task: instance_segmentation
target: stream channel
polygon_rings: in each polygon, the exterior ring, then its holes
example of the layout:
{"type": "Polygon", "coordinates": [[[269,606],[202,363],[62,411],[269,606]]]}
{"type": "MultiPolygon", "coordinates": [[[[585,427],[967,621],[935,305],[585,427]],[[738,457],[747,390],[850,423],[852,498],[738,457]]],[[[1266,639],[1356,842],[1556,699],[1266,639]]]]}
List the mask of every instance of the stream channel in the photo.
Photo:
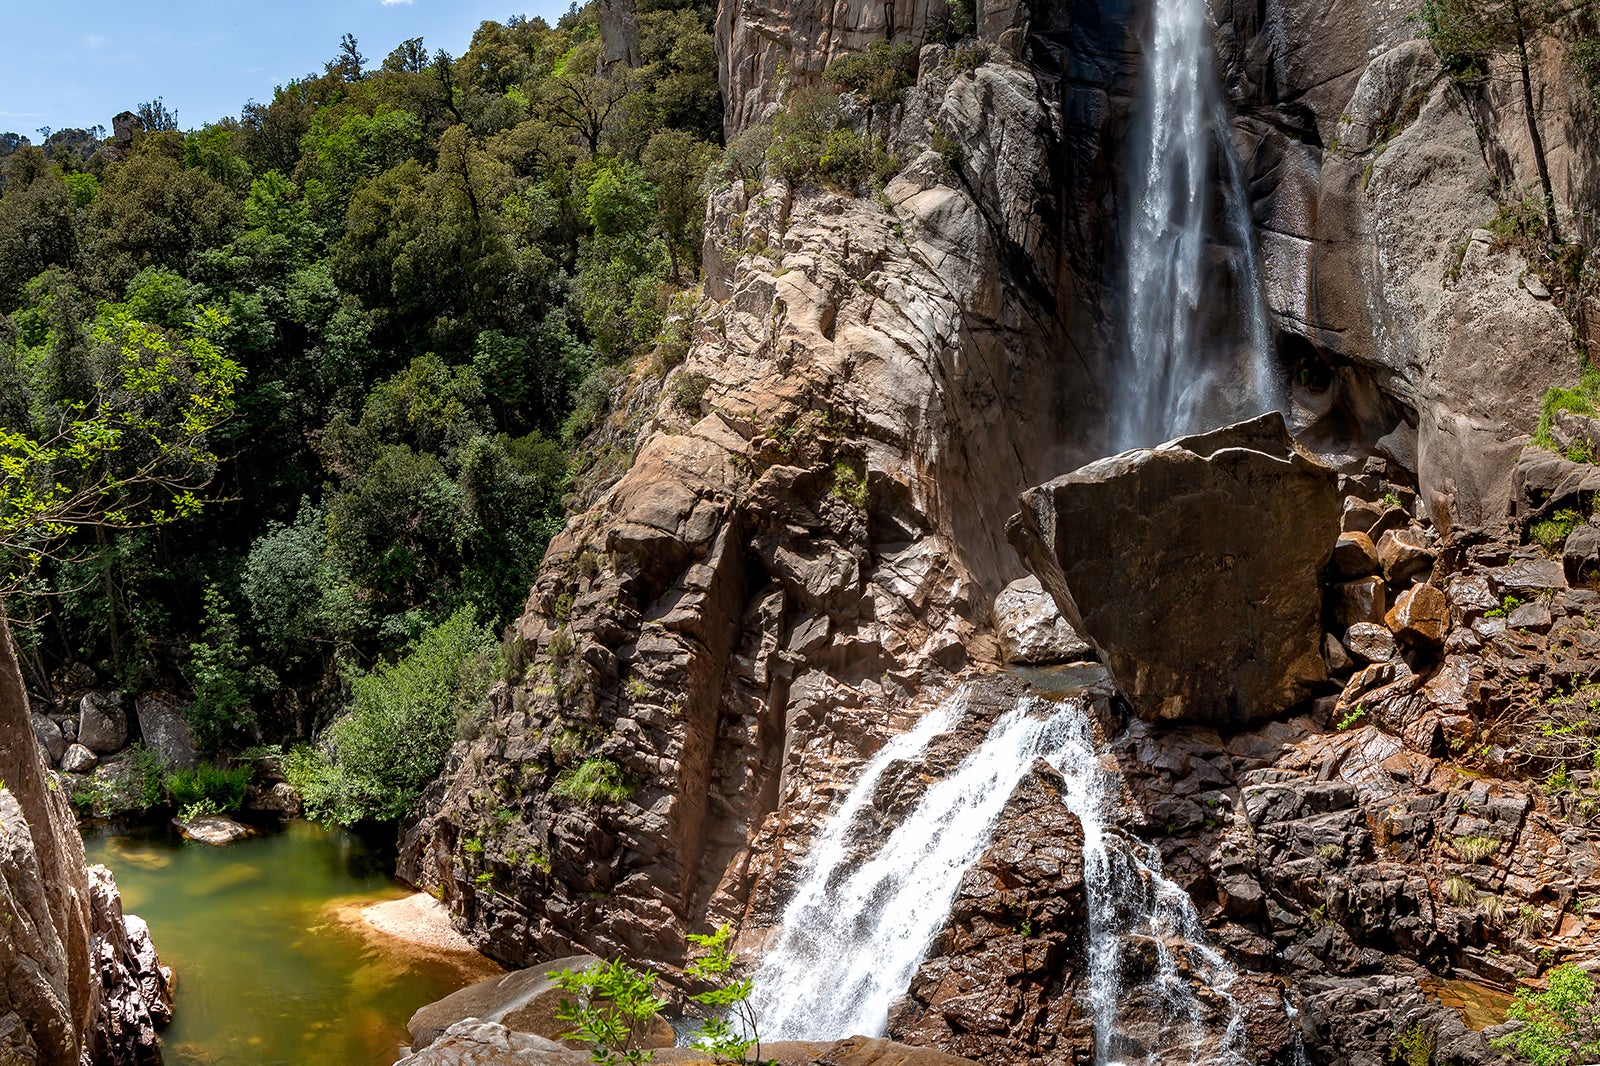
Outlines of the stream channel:
{"type": "Polygon", "coordinates": [[[382,935],[362,923],[361,908],[408,895],[391,877],[392,861],[353,835],[298,821],[223,848],[181,840],[168,826],[96,827],[84,831],[89,863],[105,863],[117,877],[126,910],[147,920],[164,964],[174,969],[175,1017],[162,1037],[168,1066],[390,1066],[407,1038],[405,1023],[415,1009],[500,969],[476,954],[445,954],[382,935]]]}

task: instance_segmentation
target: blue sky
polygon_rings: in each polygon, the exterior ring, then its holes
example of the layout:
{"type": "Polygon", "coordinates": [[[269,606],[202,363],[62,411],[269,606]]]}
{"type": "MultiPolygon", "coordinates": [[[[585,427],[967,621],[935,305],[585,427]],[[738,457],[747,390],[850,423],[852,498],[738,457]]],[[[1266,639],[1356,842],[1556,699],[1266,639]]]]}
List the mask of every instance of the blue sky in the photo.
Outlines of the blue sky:
{"type": "Polygon", "coordinates": [[[269,101],[276,85],[321,68],[337,51],[342,33],[355,33],[365,56],[375,65],[402,40],[421,35],[431,51],[441,47],[459,56],[479,22],[522,14],[554,20],[569,7],[569,0],[165,0],[135,4],[123,0],[0,0],[0,24],[6,44],[0,64],[0,131],[15,131],[36,139],[36,128],[108,127],[114,114],[160,95],[186,130],[234,113],[249,100],[269,101]]]}

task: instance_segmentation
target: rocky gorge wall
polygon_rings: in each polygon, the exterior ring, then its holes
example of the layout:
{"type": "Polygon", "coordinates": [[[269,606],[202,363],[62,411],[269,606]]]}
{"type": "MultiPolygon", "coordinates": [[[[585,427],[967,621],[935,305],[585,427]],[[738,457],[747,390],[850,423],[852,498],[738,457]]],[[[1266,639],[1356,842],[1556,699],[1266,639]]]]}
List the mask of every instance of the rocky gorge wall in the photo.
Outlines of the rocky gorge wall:
{"type": "Polygon", "coordinates": [[[21,1064],[139,1066],[162,1061],[155,1030],[170,1019],[169,974],[160,964],[145,924],[135,916],[124,916],[115,881],[104,867],[87,868],[82,841],[66,794],[44,761],[8,632],[0,628],[0,1062],[21,1064]]]}
{"type": "MultiPolygon", "coordinates": [[[[442,894],[476,943],[512,966],[581,950],[681,966],[686,933],[731,920],[749,950],[766,944],[814,831],[866,758],[958,679],[1002,665],[994,598],[1025,573],[1003,530],[1021,492],[1102,454],[1126,151],[1143,6],[1039,2],[977,6],[983,61],[940,44],[923,47],[916,84],[883,132],[903,165],[878,196],[738,183],[715,194],[708,210],[706,277],[687,360],[663,380],[640,366],[614,404],[640,421],[632,466],[554,540],[508,648],[522,678],[499,689],[487,729],[460,748],[402,841],[402,876],[442,894]],[[583,798],[584,776],[616,782],[626,797],[583,798]]],[[[1496,182],[1528,180],[1518,112],[1492,89],[1475,98],[1444,77],[1399,5],[1283,2],[1216,7],[1218,53],[1253,208],[1284,376],[1296,382],[1290,422],[1321,457],[1359,478],[1375,458],[1390,488],[1417,487],[1434,536],[1504,518],[1513,467],[1546,386],[1575,376],[1570,326],[1519,256],[1481,229],[1494,216],[1496,182]]],[[[1484,822],[1516,821],[1515,835],[1558,833],[1523,785],[1457,783],[1432,737],[1407,736],[1405,714],[1348,733],[1332,729],[1331,710],[1241,733],[1131,721],[1110,702],[1101,717],[1143,812],[1132,829],[1157,840],[1235,959],[1258,971],[1292,951],[1290,973],[1314,994],[1306,1022],[1318,1061],[1376,1061],[1394,1025],[1419,1018],[1464,1048],[1482,1043],[1416,986],[1417,967],[1492,957],[1468,908],[1440,906],[1437,845],[1478,830],[1421,827],[1444,803],[1484,822]],[[1415,848],[1389,826],[1395,804],[1414,813],[1415,848]]],[[[717,31],[730,135],[770,116],[785,85],[815,81],[832,58],[886,36],[922,44],[931,3],[724,2],[717,31]]],[[[1268,980],[1254,992],[1256,1047],[1283,1062],[1292,1044],[1281,988],[1268,980]]],[[[977,884],[943,944],[959,954],[998,921],[977,884]]],[[[1024,981],[1029,1011],[1071,984],[1064,946],[1024,981]]],[[[903,1034],[940,1042],[957,1015],[935,1011],[928,979],[903,1034]]],[[[960,1047],[984,1061],[1030,1061],[1011,1035],[960,1047]]],[[[1061,1056],[1083,1048],[1084,1019],[1071,1011],[1059,1023],[1061,1056]]],[[[1547,92],[1568,91],[1546,63],[1547,92]]]]}

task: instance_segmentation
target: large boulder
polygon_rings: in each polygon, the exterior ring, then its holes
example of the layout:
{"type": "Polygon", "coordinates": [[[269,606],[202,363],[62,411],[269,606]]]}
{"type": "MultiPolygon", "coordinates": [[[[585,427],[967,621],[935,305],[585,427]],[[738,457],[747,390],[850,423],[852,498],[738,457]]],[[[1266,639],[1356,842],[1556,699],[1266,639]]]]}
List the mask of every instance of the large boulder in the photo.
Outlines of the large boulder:
{"type": "Polygon", "coordinates": [[[112,754],[122,749],[128,741],[128,724],[120,693],[89,692],[80,700],[77,742],[99,755],[112,754]]]}
{"type": "Polygon", "coordinates": [[[179,705],[170,699],[157,695],[141,695],[136,702],[136,713],[140,730],[146,745],[164,766],[190,769],[196,765],[196,754],[190,729],[179,705]]]}
{"type": "MultiPolygon", "coordinates": [[[[580,955],[558,959],[484,980],[418,1009],[407,1023],[414,1048],[428,1047],[453,1025],[470,1018],[501,1024],[515,1031],[556,1040],[571,1028],[555,1016],[562,1000],[573,997],[558,987],[553,975],[563,970],[581,971],[601,961],[594,956],[580,955]]],[[[668,1047],[674,1042],[670,1025],[658,1019],[645,1046],[668,1047]]]]}
{"type": "Polygon", "coordinates": [[[1321,654],[1321,577],[1340,531],[1341,507],[1333,472],[1294,444],[1281,415],[1273,413],[1219,430],[1105,458],[1023,494],[1021,511],[1007,526],[1014,545],[1077,631],[1093,642],[1137,712],[1148,720],[1185,718],[1219,725],[1237,725],[1269,717],[1305,698],[1327,676],[1321,654]]]}

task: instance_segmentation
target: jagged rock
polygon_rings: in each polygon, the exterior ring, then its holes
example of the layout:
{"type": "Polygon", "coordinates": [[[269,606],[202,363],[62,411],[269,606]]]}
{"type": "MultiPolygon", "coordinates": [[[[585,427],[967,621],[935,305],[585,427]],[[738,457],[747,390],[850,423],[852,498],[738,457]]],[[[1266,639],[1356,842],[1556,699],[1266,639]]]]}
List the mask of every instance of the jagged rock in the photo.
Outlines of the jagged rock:
{"type": "Polygon", "coordinates": [[[1379,568],[1379,560],[1376,548],[1364,530],[1347,530],[1340,535],[1335,545],[1332,562],[1335,573],[1346,578],[1361,578],[1373,573],[1379,568]]]}
{"type": "Polygon", "coordinates": [[[124,916],[114,876],[105,866],[94,866],[88,870],[93,926],[96,930],[92,960],[103,994],[99,1009],[104,1020],[95,1061],[113,1066],[160,1066],[162,1058],[156,1030],[171,1021],[170,972],[160,965],[145,922],[135,916],[124,916]]]}
{"type": "Polygon", "coordinates": [[[1489,571],[1488,576],[1494,586],[1504,593],[1522,593],[1563,588],[1567,585],[1561,560],[1541,559],[1522,559],[1489,571]]]}
{"type": "Polygon", "coordinates": [[[1093,649],[1072,628],[1036,577],[1031,576],[1011,583],[995,598],[994,616],[1003,656],[1007,662],[1029,664],[1072,663],[1094,658],[1093,649]]]}
{"type": "MultiPolygon", "coordinates": [[[[556,1019],[556,1011],[563,998],[572,998],[557,986],[551,975],[560,970],[582,971],[601,961],[593,956],[578,954],[481,981],[417,1009],[406,1024],[414,1047],[419,1050],[433,1044],[441,1034],[463,1020],[474,1019],[502,1024],[518,1032],[558,1041],[572,1026],[556,1019]]],[[[671,1026],[662,1021],[664,1032],[658,1027],[644,1047],[655,1048],[672,1046],[671,1026]]]]}
{"type": "Polygon", "coordinates": [[[1413,528],[1394,529],[1383,533],[1377,544],[1377,554],[1387,580],[1392,584],[1401,585],[1410,581],[1413,577],[1430,569],[1434,561],[1434,555],[1421,531],[1413,528]]]}
{"type": "Polygon", "coordinates": [[[1356,581],[1337,584],[1329,589],[1331,614],[1334,627],[1342,631],[1354,625],[1365,623],[1381,623],[1385,616],[1387,607],[1387,589],[1382,577],[1373,576],[1356,581]]]}
{"type": "Polygon", "coordinates": [[[252,829],[221,815],[205,815],[187,820],[173,818],[173,824],[185,838],[213,846],[225,846],[254,834],[252,829]]]}
{"type": "Polygon", "coordinates": [[[1088,918],[1083,869],[1083,829],[1066,806],[1061,776],[1041,759],[1008,800],[988,851],[963,877],[947,924],[914,978],[908,994],[892,1009],[887,1032],[902,1042],[932,1045],[981,1062],[1024,1062],[1043,1055],[1064,1062],[1089,1051],[1093,1044],[1092,1017],[1078,998],[1084,969],[1083,938],[1088,918]]]}
{"type": "Polygon", "coordinates": [[[1523,519],[1537,518],[1563,508],[1582,508],[1584,502],[1600,491],[1600,466],[1572,461],[1543,449],[1531,447],[1523,450],[1512,472],[1513,502],[1516,516],[1523,519]]]}
{"type": "Polygon", "coordinates": [[[60,760],[60,768],[64,771],[74,773],[84,773],[92,770],[97,766],[99,760],[96,754],[89,748],[79,743],[74,743],[66,748],[60,760]]]}
{"type": "Polygon", "coordinates": [[[62,732],[57,723],[47,716],[34,713],[31,717],[34,734],[40,746],[52,764],[59,764],[71,742],[62,732]]]}
{"type": "Polygon", "coordinates": [[[1514,609],[1506,619],[1508,628],[1533,630],[1541,633],[1548,632],[1552,624],[1552,616],[1549,607],[1542,603],[1535,602],[1522,605],[1514,609]]]}
{"type": "Polygon", "coordinates": [[[1449,629],[1449,609],[1444,593],[1429,585],[1419,585],[1403,592],[1385,617],[1385,624],[1400,640],[1425,646],[1437,647],[1442,644],[1449,629]]]}
{"type": "Polygon", "coordinates": [[[1452,606],[1469,615],[1493,609],[1499,605],[1499,601],[1491,590],[1488,579],[1480,574],[1458,574],[1451,577],[1446,588],[1447,598],[1452,606]]]}
{"type": "Polygon", "coordinates": [[[190,728],[180,705],[167,697],[152,694],[139,696],[134,703],[141,734],[145,744],[162,764],[169,767],[192,768],[197,760],[190,728]]]}
{"type": "Polygon", "coordinates": [[[126,745],[128,737],[127,717],[122,705],[121,693],[108,693],[90,692],[80,700],[77,742],[99,755],[115,754],[126,745]]]}
{"type": "Polygon", "coordinates": [[[1339,503],[1332,472],[1296,449],[1278,413],[1206,434],[1098,461],[1022,495],[1022,512],[1007,525],[1014,544],[1073,625],[1097,645],[1112,672],[1142,717],[1237,724],[1272,715],[1303,698],[1326,674],[1320,651],[1321,574],[1338,534],[1339,503]],[[1185,544],[1181,554],[1172,550],[1176,530],[1185,544]]]}
{"type": "Polygon", "coordinates": [[[1569,535],[1563,547],[1563,566],[1567,584],[1577,585],[1587,577],[1591,578],[1600,573],[1600,529],[1588,524],[1582,524],[1575,527],[1569,535]]]}
{"type": "Polygon", "coordinates": [[[1350,626],[1344,634],[1343,643],[1354,657],[1365,663],[1380,663],[1397,658],[1398,648],[1393,634],[1386,626],[1365,622],[1350,626]]]}

